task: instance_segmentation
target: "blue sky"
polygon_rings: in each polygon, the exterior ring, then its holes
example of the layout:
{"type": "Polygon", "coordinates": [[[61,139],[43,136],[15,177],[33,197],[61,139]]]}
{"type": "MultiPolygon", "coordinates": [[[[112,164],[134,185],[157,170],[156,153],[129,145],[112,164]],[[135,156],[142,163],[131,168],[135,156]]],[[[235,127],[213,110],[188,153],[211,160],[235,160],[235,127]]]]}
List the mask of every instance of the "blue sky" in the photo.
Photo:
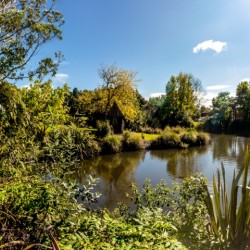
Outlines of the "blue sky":
{"type": "Polygon", "coordinates": [[[221,91],[235,92],[237,84],[244,79],[250,79],[250,0],[127,0],[58,0],[57,9],[64,13],[65,23],[63,27],[63,40],[52,42],[40,50],[41,54],[61,50],[65,57],[65,61],[60,67],[55,82],[59,83],[66,82],[72,87],[76,87],[80,89],[93,89],[102,83],[98,75],[98,69],[103,65],[109,66],[114,64],[118,67],[138,72],[137,78],[141,80],[138,85],[138,89],[143,96],[147,98],[154,93],[164,92],[166,84],[172,75],[176,75],[180,72],[192,73],[196,77],[200,79],[207,94],[207,98],[211,98],[221,91]]]}

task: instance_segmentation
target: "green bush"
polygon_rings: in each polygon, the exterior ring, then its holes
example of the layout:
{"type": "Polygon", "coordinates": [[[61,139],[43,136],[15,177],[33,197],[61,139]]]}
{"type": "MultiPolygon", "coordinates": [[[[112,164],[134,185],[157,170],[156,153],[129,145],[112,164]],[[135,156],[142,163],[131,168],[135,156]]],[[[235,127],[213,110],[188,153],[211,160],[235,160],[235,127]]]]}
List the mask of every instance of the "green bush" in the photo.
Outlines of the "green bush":
{"type": "Polygon", "coordinates": [[[211,139],[209,135],[207,133],[201,132],[199,134],[198,132],[197,139],[197,145],[201,146],[208,145],[206,144],[210,143],[211,139]]]}
{"type": "Polygon", "coordinates": [[[108,135],[102,139],[102,148],[101,152],[105,154],[114,153],[120,152],[122,150],[122,146],[121,137],[116,135],[108,135]]]}
{"type": "Polygon", "coordinates": [[[52,160],[56,162],[57,161],[63,159],[75,160],[82,159],[90,158],[96,156],[100,152],[100,148],[98,144],[93,135],[92,135],[87,131],[83,129],[79,128],[75,126],[64,126],[64,127],[56,129],[51,130],[47,135],[44,142],[45,144],[44,149],[44,153],[47,158],[52,160]]]}
{"type": "Polygon", "coordinates": [[[152,141],[150,146],[148,147],[151,149],[163,149],[182,148],[186,148],[192,146],[201,146],[206,145],[210,142],[210,138],[208,134],[202,132],[198,132],[193,129],[186,129],[178,126],[176,127],[166,127],[161,135],[156,139],[152,141]]]}
{"type": "Polygon", "coordinates": [[[135,134],[128,131],[126,131],[123,133],[122,140],[122,150],[125,151],[133,151],[140,150],[144,149],[144,146],[143,141],[140,135],[139,134],[135,134]]]}
{"type": "Polygon", "coordinates": [[[109,121],[105,120],[107,121],[97,121],[97,123],[96,128],[97,128],[96,132],[96,136],[99,138],[103,138],[107,136],[112,134],[113,132],[110,124],[109,121]]]}
{"type": "Polygon", "coordinates": [[[207,184],[205,178],[200,176],[194,176],[183,180],[182,184],[175,184],[173,188],[169,188],[164,180],[160,183],[153,187],[150,180],[146,180],[141,190],[136,185],[132,185],[132,189],[128,196],[132,201],[135,206],[135,210],[121,206],[120,209],[122,214],[127,217],[130,222],[130,218],[137,215],[137,211],[142,211],[146,206],[150,211],[154,211],[157,209],[161,209],[161,219],[163,222],[167,222],[173,225],[177,230],[175,236],[176,239],[189,249],[217,249],[217,245],[213,248],[215,243],[212,242],[207,230],[207,216],[208,216],[205,204],[206,190],[206,186],[207,184]]]}
{"type": "Polygon", "coordinates": [[[181,141],[186,144],[190,146],[197,146],[197,138],[198,134],[197,136],[198,133],[194,131],[186,131],[188,132],[184,132],[181,136],[181,141]]]}
{"type": "Polygon", "coordinates": [[[181,142],[180,137],[178,134],[172,133],[169,134],[163,133],[156,139],[152,141],[149,147],[149,149],[165,149],[180,148],[184,148],[187,146],[181,142]]]}

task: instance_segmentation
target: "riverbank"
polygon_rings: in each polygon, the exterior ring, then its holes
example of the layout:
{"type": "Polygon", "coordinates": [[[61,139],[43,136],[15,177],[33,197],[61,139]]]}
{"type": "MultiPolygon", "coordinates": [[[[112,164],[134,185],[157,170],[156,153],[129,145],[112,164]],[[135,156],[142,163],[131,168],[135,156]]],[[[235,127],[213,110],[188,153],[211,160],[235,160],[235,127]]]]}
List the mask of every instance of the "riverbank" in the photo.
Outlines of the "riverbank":
{"type": "Polygon", "coordinates": [[[211,139],[208,133],[200,132],[193,129],[187,129],[179,127],[167,127],[159,134],[148,134],[125,131],[123,135],[108,135],[101,139],[100,142],[101,154],[106,154],[122,152],[128,151],[147,150],[172,149],[184,149],[189,147],[198,146],[202,146],[206,145],[210,143],[211,139]]]}

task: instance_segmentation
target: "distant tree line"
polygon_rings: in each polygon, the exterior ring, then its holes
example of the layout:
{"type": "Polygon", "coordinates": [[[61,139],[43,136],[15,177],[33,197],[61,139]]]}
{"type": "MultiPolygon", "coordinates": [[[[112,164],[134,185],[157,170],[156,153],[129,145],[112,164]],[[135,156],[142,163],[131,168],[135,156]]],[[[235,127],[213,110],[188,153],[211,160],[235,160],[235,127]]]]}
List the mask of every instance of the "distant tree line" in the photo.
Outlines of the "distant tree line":
{"type": "Polygon", "coordinates": [[[239,83],[236,89],[236,93],[235,97],[231,97],[230,92],[220,92],[216,97],[212,99],[212,106],[206,121],[205,120],[204,127],[205,129],[211,132],[225,133],[249,134],[250,118],[250,82],[244,81],[239,83]]]}

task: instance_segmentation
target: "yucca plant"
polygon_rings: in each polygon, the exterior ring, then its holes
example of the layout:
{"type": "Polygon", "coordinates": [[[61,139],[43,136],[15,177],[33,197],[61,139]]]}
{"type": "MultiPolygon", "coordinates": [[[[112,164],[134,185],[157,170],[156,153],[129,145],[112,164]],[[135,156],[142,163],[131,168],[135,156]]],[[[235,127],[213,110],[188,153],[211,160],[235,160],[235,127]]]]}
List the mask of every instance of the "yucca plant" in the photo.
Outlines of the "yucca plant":
{"type": "Polygon", "coordinates": [[[250,249],[250,183],[247,179],[248,175],[249,157],[250,151],[247,147],[244,166],[237,175],[234,173],[231,186],[231,194],[228,194],[226,187],[225,169],[222,163],[222,170],[217,172],[217,183],[214,177],[213,180],[213,190],[214,194],[212,196],[207,188],[206,204],[209,214],[212,232],[215,237],[219,242],[221,249],[250,249]],[[239,184],[240,180],[242,181],[242,185],[239,184]]]}

